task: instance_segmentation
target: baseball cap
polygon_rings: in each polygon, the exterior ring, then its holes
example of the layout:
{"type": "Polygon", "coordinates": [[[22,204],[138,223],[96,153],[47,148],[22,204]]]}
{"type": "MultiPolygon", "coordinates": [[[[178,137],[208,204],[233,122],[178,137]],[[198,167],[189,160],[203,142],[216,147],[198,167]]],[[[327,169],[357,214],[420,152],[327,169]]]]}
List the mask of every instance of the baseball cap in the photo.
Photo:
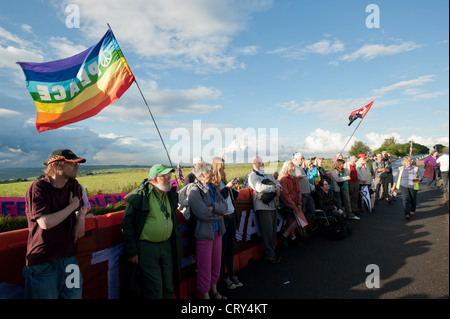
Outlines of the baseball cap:
{"type": "Polygon", "coordinates": [[[364,154],[358,154],[358,158],[366,158],[368,157],[364,154]]]}
{"type": "Polygon", "coordinates": [[[168,168],[165,166],[161,164],[156,164],[152,166],[149,172],[149,178],[152,178],[158,175],[163,175],[172,172],[176,171],[175,170],[174,168],[168,168]]]}
{"type": "Polygon", "coordinates": [[[71,150],[67,149],[59,149],[50,153],[47,159],[48,160],[42,163],[47,166],[47,165],[53,162],[58,161],[64,161],[74,163],[82,163],[86,162],[86,159],[77,157],[71,150]]]}

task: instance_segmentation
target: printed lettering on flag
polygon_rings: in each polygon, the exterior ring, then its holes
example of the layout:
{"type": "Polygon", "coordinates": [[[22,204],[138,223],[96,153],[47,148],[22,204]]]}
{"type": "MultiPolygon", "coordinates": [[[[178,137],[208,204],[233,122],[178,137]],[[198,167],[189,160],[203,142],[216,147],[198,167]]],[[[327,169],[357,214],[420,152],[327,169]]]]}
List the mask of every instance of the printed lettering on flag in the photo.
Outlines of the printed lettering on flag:
{"type": "Polygon", "coordinates": [[[102,109],[118,100],[134,81],[134,77],[110,28],[98,43],[84,51],[74,56],[65,59],[43,63],[17,62],[21,67],[24,73],[27,85],[27,89],[35,102],[37,111],[36,126],[38,133],[54,129],[89,118],[99,113],[102,109]]]}

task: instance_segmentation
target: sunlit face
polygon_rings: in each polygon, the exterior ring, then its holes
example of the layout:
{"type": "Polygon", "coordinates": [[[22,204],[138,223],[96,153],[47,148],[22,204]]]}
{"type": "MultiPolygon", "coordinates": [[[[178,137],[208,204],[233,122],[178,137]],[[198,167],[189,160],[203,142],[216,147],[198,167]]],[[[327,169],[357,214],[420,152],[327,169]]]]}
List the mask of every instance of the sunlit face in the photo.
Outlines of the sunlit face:
{"type": "Polygon", "coordinates": [[[210,183],[210,182],[212,178],[212,171],[210,171],[206,173],[202,173],[201,176],[201,181],[203,184],[207,184],[210,183]]]}
{"type": "Polygon", "coordinates": [[[78,169],[80,165],[80,163],[76,163],[63,161],[64,162],[56,163],[58,164],[54,163],[59,166],[58,167],[57,171],[59,174],[61,176],[68,179],[73,179],[77,177],[78,169]]]}
{"type": "Polygon", "coordinates": [[[168,192],[171,188],[170,180],[171,178],[171,173],[169,173],[167,174],[161,175],[157,175],[154,179],[154,186],[158,189],[163,192],[168,192]]]}
{"type": "Polygon", "coordinates": [[[287,167],[287,173],[290,175],[292,175],[293,171],[294,173],[295,168],[294,164],[291,162],[290,162],[287,167]]]}
{"type": "Polygon", "coordinates": [[[410,167],[412,163],[411,159],[407,159],[404,163],[404,165],[407,169],[408,168],[410,167]]]}

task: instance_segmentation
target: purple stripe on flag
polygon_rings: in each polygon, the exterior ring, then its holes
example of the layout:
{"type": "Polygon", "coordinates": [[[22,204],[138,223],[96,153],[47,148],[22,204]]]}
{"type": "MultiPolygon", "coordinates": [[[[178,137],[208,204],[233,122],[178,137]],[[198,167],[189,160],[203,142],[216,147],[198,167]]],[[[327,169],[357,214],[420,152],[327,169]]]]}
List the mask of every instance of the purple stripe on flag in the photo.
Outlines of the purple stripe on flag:
{"type": "Polygon", "coordinates": [[[92,46],[84,51],[71,57],[59,60],[42,63],[24,62],[17,62],[24,70],[31,71],[39,73],[57,72],[63,70],[82,64],[92,48],[92,46]]]}

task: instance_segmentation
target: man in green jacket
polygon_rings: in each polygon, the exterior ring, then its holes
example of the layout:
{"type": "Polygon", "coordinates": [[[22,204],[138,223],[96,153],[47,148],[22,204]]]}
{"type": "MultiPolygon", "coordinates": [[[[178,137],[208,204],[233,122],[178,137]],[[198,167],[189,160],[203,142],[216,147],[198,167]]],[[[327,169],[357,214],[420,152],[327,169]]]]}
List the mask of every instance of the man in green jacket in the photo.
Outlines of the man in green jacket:
{"type": "Polygon", "coordinates": [[[179,297],[180,288],[181,256],[181,238],[178,228],[176,211],[178,203],[178,195],[175,189],[170,185],[170,179],[173,169],[157,163],[150,170],[148,179],[143,180],[138,188],[129,193],[125,198],[127,205],[123,216],[122,227],[125,255],[129,262],[138,264],[141,275],[141,281],[143,297],[149,299],[171,299],[175,295],[179,297]]]}

